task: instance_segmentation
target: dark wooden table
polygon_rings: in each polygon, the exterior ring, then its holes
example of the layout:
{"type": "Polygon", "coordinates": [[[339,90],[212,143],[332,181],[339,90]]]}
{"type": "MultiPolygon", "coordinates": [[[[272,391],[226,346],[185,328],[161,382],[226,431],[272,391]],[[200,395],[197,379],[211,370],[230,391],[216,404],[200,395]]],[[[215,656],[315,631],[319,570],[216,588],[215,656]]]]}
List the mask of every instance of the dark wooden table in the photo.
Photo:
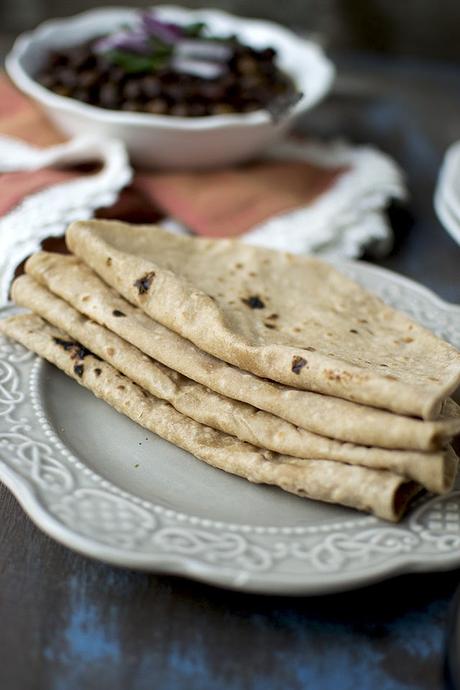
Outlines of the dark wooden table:
{"type": "MultiPolygon", "coordinates": [[[[175,578],[119,570],[81,557],[53,542],[36,529],[6,489],[0,487],[0,690],[311,690],[438,690],[443,687],[442,668],[446,616],[460,572],[405,576],[358,591],[332,596],[288,599],[242,595],[175,578]]],[[[445,147],[460,136],[460,67],[342,56],[338,58],[341,76],[334,96],[310,116],[302,126],[328,137],[342,134],[360,142],[373,142],[396,157],[408,174],[413,218],[397,212],[397,242],[395,250],[382,264],[418,280],[450,300],[460,302],[460,249],[438,224],[431,203],[436,175],[445,147]]]]}

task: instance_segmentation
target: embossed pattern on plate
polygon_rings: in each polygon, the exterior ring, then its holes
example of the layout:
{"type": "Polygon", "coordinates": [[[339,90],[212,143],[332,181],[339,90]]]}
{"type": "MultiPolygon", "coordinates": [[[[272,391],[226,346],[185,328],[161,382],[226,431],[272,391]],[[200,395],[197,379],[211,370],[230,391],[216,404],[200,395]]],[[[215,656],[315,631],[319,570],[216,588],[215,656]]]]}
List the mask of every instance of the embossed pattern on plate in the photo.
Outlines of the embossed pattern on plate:
{"type": "MultiPolygon", "coordinates": [[[[454,568],[460,564],[460,486],[446,497],[422,496],[401,524],[394,526],[355,511],[301,499],[270,487],[255,486],[209,467],[120,416],[62,374],[12,342],[0,338],[0,478],[11,489],[35,523],[55,539],[79,552],[114,564],[188,576],[218,585],[256,592],[317,594],[350,588],[405,571],[454,568]]],[[[446,304],[424,288],[400,276],[367,264],[337,262],[337,266],[388,302],[406,312],[460,348],[460,307],[446,304]]],[[[2,317],[15,309],[2,310],[2,317]]]]}

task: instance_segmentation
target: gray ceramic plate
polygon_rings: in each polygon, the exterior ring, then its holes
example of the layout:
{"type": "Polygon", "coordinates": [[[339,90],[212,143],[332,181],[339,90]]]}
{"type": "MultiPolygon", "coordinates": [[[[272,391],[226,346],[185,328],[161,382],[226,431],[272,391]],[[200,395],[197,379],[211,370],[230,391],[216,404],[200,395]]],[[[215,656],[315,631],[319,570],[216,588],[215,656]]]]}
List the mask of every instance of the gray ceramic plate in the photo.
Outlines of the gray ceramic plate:
{"type": "MultiPolygon", "coordinates": [[[[86,555],[118,565],[183,575],[222,586],[263,593],[314,594],[347,589],[403,572],[451,568],[460,565],[460,490],[443,497],[424,496],[397,527],[348,509],[297,498],[274,488],[254,485],[210,467],[125,419],[51,366],[7,340],[0,340],[0,477],[11,490],[35,523],[56,540],[86,555]]],[[[430,292],[402,277],[363,263],[338,264],[339,268],[458,347],[460,343],[460,307],[445,304],[430,292]]]]}

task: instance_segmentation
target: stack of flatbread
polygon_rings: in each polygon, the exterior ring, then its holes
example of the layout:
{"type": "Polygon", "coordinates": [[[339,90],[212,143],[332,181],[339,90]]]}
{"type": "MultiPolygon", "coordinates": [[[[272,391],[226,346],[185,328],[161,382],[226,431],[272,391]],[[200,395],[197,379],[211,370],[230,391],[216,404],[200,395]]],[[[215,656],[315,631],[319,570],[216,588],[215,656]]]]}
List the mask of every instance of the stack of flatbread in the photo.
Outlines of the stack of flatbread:
{"type": "Polygon", "coordinates": [[[11,317],[0,324],[3,332],[54,364],[132,420],[212,465],[255,482],[274,484],[297,495],[358,508],[390,520],[399,520],[411,498],[423,488],[441,494],[452,488],[458,460],[449,442],[460,430],[459,407],[449,397],[460,383],[460,353],[322,261],[254,247],[227,240],[206,240],[173,235],[159,228],[104,221],[87,221],[71,224],[66,237],[72,257],[41,252],[32,256],[26,264],[26,274],[15,281],[12,291],[14,301],[33,312],[11,317]]]}

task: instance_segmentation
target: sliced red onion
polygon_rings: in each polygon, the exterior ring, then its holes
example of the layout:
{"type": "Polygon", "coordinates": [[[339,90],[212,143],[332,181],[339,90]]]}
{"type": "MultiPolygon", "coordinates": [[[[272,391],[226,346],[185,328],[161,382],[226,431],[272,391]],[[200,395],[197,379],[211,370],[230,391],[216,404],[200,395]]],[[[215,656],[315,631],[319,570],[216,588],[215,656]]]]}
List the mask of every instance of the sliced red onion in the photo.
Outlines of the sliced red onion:
{"type": "Polygon", "coordinates": [[[219,62],[228,62],[232,56],[233,52],[231,48],[225,44],[211,41],[201,40],[183,40],[175,47],[175,54],[179,58],[188,59],[209,60],[219,62]]]}
{"type": "Polygon", "coordinates": [[[163,22],[159,20],[152,14],[148,12],[142,12],[141,17],[142,25],[144,29],[150,36],[154,36],[166,44],[174,44],[180,41],[184,34],[182,28],[176,24],[163,22]]]}
{"type": "Polygon", "coordinates": [[[120,31],[98,40],[94,45],[95,52],[100,53],[104,53],[113,50],[125,50],[141,54],[145,54],[151,51],[148,41],[148,37],[143,30],[135,29],[120,31]]]}
{"type": "Polygon", "coordinates": [[[173,56],[171,63],[171,67],[174,71],[199,77],[205,79],[214,79],[223,75],[226,70],[222,64],[204,61],[205,60],[195,60],[173,56]]]}

